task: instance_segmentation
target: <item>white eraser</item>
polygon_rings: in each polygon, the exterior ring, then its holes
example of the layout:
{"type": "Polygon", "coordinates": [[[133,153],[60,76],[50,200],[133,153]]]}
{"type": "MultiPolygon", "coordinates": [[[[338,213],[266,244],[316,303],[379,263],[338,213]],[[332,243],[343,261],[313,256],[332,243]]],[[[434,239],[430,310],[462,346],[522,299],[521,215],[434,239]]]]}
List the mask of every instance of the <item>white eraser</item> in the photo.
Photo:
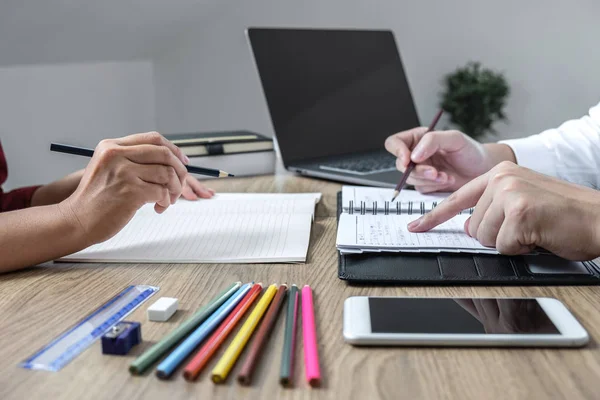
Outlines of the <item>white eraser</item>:
{"type": "Polygon", "coordinates": [[[178,298],[161,297],[147,309],[148,319],[151,321],[156,321],[163,322],[168,320],[176,311],[178,307],[178,298]]]}

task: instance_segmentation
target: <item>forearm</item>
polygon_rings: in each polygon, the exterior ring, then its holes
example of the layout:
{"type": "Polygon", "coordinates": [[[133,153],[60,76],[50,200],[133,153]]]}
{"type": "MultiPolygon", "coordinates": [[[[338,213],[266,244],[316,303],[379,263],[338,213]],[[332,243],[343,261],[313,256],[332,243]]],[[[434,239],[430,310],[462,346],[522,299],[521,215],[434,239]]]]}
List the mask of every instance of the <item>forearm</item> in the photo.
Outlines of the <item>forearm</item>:
{"type": "Polygon", "coordinates": [[[565,122],[555,129],[550,129],[525,138],[501,141],[511,147],[516,157],[518,164],[525,167],[544,174],[589,187],[600,188],[600,104],[590,110],[589,114],[579,119],[571,120],[565,122]]]}
{"type": "Polygon", "coordinates": [[[491,164],[491,168],[492,167],[504,161],[509,161],[514,163],[518,163],[517,162],[515,155],[511,147],[505,144],[497,143],[492,143],[488,144],[484,144],[484,148],[485,148],[490,158],[491,164]]]}
{"type": "Polygon", "coordinates": [[[83,169],[67,176],[62,179],[43,186],[36,190],[31,200],[31,206],[39,206],[57,204],[69,197],[76,189],[80,181],[83,174],[83,169]]]}
{"type": "Polygon", "coordinates": [[[87,245],[84,241],[85,236],[74,214],[63,204],[35,207],[0,214],[0,273],[23,268],[59,258],[85,248],[87,245]]]}

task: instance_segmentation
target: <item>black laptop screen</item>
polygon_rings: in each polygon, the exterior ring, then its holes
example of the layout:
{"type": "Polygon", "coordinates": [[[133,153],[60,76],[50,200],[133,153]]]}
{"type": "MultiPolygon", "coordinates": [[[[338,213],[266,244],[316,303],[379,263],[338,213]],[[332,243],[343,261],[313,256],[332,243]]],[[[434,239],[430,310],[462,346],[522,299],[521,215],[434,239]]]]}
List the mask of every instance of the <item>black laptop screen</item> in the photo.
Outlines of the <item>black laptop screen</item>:
{"type": "Polygon", "coordinates": [[[385,138],[393,133],[418,126],[419,122],[400,58],[393,35],[390,31],[322,30],[253,28],[248,30],[249,37],[282,157],[285,164],[322,157],[383,149],[385,138]]]}

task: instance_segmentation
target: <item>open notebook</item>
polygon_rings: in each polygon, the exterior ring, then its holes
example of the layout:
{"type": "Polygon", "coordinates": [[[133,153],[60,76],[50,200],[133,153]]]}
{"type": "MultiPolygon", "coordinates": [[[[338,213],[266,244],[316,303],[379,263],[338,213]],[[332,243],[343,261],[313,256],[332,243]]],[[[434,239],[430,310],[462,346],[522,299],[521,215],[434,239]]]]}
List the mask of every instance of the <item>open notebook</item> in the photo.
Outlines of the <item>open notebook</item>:
{"type": "Polygon", "coordinates": [[[464,223],[469,217],[472,210],[465,210],[450,220],[428,232],[422,233],[410,233],[407,228],[408,223],[436,207],[448,194],[424,195],[412,190],[403,189],[395,202],[389,202],[394,192],[390,189],[344,186],[342,192],[342,212],[339,221],[336,244],[340,253],[387,252],[463,252],[493,254],[499,254],[495,249],[483,246],[464,232],[464,223]]]}
{"type": "Polygon", "coordinates": [[[67,262],[172,263],[246,263],[305,262],[308,248],[315,207],[322,195],[318,193],[298,194],[218,194],[209,200],[188,201],[180,200],[160,215],[155,212],[151,203],[142,207],[124,229],[111,239],[59,260],[67,262]]]}

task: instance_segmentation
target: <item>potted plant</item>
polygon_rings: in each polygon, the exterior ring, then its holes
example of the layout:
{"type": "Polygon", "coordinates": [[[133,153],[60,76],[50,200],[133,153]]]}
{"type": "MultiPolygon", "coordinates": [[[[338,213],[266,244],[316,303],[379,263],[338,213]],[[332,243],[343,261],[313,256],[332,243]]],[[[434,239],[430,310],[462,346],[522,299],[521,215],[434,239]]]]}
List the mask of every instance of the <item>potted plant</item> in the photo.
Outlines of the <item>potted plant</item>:
{"type": "Polygon", "coordinates": [[[477,62],[469,62],[466,66],[458,68],[453,72],[445,76],[443,83],[444,87],[441,97],[441,106],[450,116],[450,121],[466,134],[474,138],[478,138],[488,133],[494,133],[493,124],[498,121],[506,120],[504,109],[506,101],[510,91],[503,74],[484,68],[477,62]]]}

